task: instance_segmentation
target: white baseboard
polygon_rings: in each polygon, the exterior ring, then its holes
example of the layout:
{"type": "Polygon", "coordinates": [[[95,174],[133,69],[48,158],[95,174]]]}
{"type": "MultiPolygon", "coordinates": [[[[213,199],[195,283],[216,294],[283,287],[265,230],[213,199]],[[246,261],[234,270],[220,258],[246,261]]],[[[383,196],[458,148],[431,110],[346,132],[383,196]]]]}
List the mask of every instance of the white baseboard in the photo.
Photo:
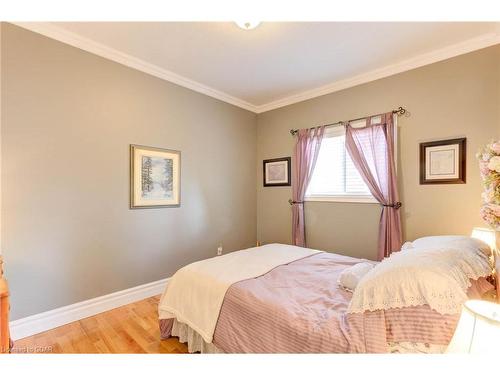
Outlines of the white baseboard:
{"type": "Polygon", "coordinates": [[[38,314],[30,316],[10,322],[10,331],[12,339],[16,340],[55,328],[75,321],[101,313],[121,306],[154,296],[162,293],[169,279],[168,278],[135,287],[91,299],[38,314]]]}

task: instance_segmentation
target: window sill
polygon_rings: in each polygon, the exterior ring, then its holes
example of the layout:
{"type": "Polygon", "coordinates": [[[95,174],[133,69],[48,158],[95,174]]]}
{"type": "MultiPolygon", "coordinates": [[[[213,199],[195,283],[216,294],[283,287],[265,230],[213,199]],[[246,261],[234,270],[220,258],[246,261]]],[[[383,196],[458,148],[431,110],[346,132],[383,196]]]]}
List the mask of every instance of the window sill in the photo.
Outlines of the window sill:
{"type": "Polygon", "coordinates": [[[309,202],[316,202],[351,203],[361,203],[376,204],[380,204],[376,199],[372,197],[362,196],[310,196],[304,198],[304,201],[309,202]]]}

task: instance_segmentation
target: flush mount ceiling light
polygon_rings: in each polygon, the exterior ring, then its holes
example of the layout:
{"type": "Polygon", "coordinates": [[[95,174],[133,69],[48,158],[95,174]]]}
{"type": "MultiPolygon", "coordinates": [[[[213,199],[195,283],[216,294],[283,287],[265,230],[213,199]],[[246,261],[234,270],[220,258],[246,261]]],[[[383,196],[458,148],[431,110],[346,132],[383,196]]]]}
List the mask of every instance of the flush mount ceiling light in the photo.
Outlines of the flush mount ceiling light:
{"type": "Polygon", "coordinates": [[[241,28],[245,30],[250,30],[256,28],[260,23],[260,21],[236,21],[235,23],[241,28]]]}

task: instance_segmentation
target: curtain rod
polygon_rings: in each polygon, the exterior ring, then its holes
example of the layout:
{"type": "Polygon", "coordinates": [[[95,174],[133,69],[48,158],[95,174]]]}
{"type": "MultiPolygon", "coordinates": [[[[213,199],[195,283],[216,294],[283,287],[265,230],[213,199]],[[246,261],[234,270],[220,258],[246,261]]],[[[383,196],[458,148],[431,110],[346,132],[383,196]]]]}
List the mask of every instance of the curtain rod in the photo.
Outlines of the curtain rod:
{"type": "MultiPolygon", "coordinates": [[[[347,122],[350,122],[357,121],[365,119],[369,117],[374,117],[382,115],[383,113],[380,114],[362,117],[354,119],[352,119],[348,121],[339,121],[337,122],[324,125],[326,127],[336,126],[340,126],[347,122]]],[[[392,114],[396,114],[399,116],[404,114],[407,112],[406,109],[400,106],[398,109],[392,110],[392,114]]],[[[298,133],[298,129],[291,129],[290,131],[291,135],[295,135],[298,133]]],[[[309,128],[312,129],[314,128],[309,128]]]]}

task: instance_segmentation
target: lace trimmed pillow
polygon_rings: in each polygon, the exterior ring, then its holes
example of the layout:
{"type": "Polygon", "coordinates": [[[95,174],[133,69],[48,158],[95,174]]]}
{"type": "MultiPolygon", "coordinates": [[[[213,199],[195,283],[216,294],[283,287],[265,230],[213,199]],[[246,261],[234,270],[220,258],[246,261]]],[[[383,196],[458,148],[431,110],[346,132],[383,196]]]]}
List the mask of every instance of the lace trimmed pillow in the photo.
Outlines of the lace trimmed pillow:
{"type": "Polygon", "coordinates": [[[413,251],[396,252],[381,262],[360,281],[355,290],[348,309],[348,313],[360,313],[366,311],[424,305],[428,305],[433,309],[442,314],[459,314],[463,303],[467,300],[467,291],[471,284],[470,279],[476,280],[480,277],[488,276],[492,271],[487,257],[483,252],[464,241],[456,240],[435,247],[423,248],[413,251]]]}

